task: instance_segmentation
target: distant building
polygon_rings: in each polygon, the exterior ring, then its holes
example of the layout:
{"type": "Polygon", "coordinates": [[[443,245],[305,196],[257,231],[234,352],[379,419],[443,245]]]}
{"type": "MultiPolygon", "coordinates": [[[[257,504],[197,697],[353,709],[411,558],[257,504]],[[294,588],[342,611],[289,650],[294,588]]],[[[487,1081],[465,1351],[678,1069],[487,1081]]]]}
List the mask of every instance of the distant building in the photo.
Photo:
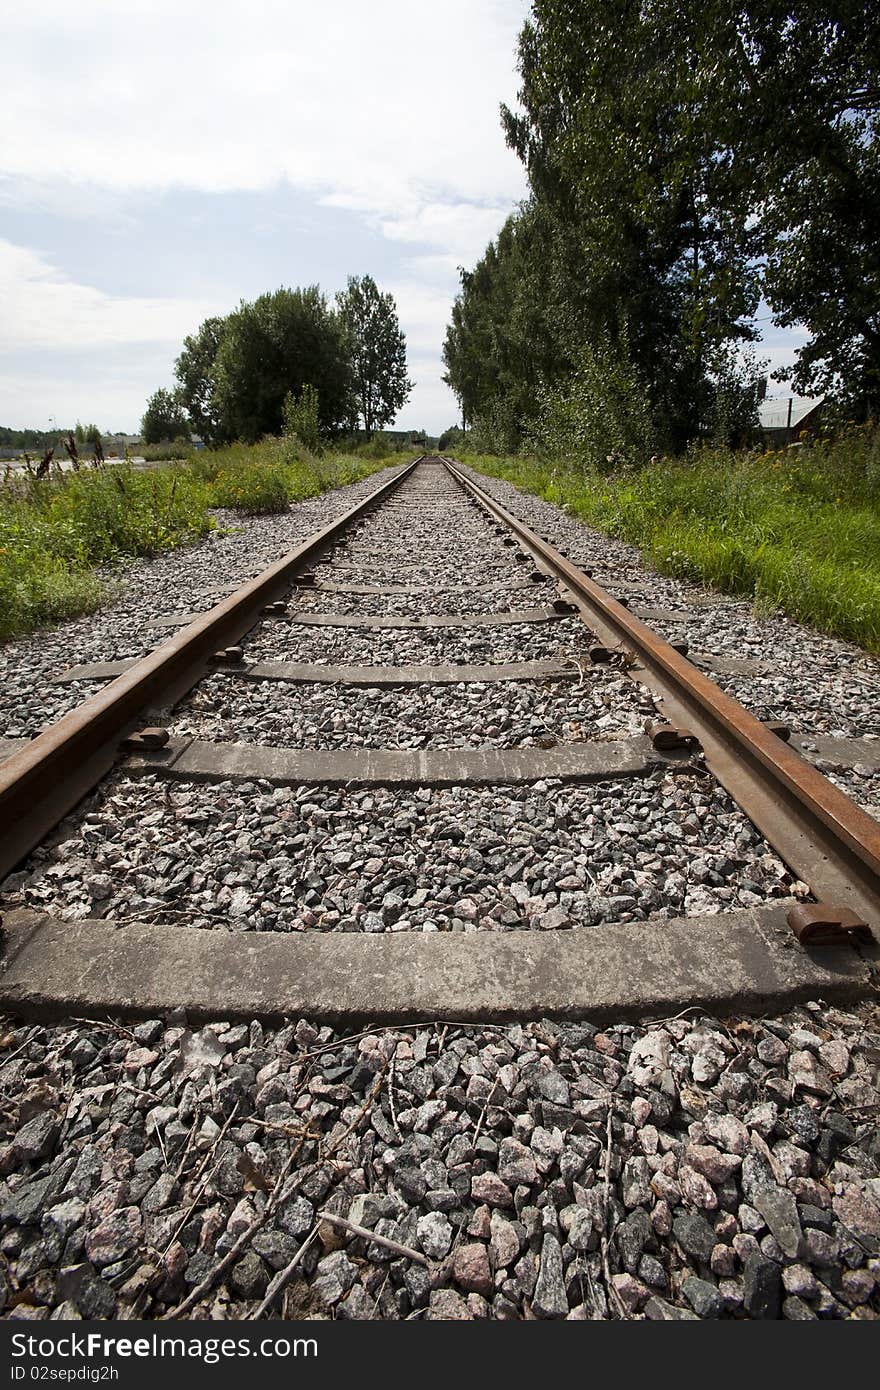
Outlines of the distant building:
{"type": "Polygon", "coordinates": [[[105,457],[124,457],[126,448],[133,454],[143,443],[142,435],[116,433],[104,436],[103,441],[105,457]]]}
{"type": "Polygon", "coordinates": [[[802,432],[812,435],[822,428],[822,409],[824,398],[808,398],[784,397],[764,400],[759,406],[759,422],[765,441],[768,445],[794,442],[802,432]]]}

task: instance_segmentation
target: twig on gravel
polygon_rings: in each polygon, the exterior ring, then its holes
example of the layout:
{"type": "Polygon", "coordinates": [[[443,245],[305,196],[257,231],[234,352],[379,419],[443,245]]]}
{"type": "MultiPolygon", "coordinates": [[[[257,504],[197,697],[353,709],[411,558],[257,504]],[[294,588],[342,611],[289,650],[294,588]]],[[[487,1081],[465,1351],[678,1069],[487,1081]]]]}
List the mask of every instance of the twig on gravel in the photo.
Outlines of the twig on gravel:
{"type": "Polygon", "coordinates": [[[0,1068],[5,1067],[5,1065],[16,1057],[28,1047],[35,1037],[38,1030],[34,1027],[28,1030],[28,1035],[25,1040],[12,1052],[7,1055],[0,1055],[0,1068]]]}
{"type": "Polygon", "coordinates": [[[489,1106],[493,1099],[500,1083],[496,1080],[493,1084],[491,1089],[487,1097],[477,1122],[471,1146],[475,1147],[481,1131],[489,1106]]]}
{"type": "Polygon", "coordinates": [[[391,1056],[388,1075],[388,1090],[390,1109],[393,1126],[398,1136],[402,1138],[401,1132],[398,1124],[395,1106],[393,1085],[394,1081],[394,1066],[396,1053],[391,1056]]]}
{"type": "Polygon", "coordinates": [[[90,1028],[94,1028],[125,1035],[135,1041],[137,1041],[133,1032],[123,1026],[110,1021],[101,1020],[78,1017],[72,1017],[70,1021],[86,1025],[90,1028]]]}
{"type": "Polygon", "coordinates": [[[168,1171],[169,1167],[168,1157],[166,1151],[159,1128],[156,1126],[154,1130],[155,1136],[163,1157],[165,1170],[168,1171]]]}
{"type": "MultiPolygon", "coordinates": [[[[352,1044],[367,1036],[401,1032],[400,1028],[393,1025],[382,1025],[377,1023],[361,1032],[343,1037],[307,1052],[295,1056],[295,1062],[301,1063],[317,1057],[328,1051],[339,1051],[342,1046],[352,1044]]],[[[425,1024],[409,1025],[406,1031],[413,1034],[430,1029],[443,1029],[443,1034],[440,1039],[440,1049],[445,1039],[445,1032],[450,1028],[474,1028],[473,1023],[437,1019],[425,1024]]],[[[484,1031],[505,1032],[509,1026],[484,1023],[480,1023],[480,1029],[484,1031]]]]}
{"type": "MultiPolygon", "coordinates": [[[[282,1198],[286,1196],[284,1185],[305,1144],[311,1130],[306,1128],[285,1162],[274,1184],[262,1214],[244,1230],[227,1253],[208,1275],[194,1288],[182,1303],[164,1313],[160,1320],[170,1320],[182,1317],[210,1290],[219,1278],[234,1261],[256,1232],[263,1227],[282,1198]]],[[[388,1065],[387,1060],[376,1080],[372,1089],[358,1115],[321,1158],[325,1162],[339,1147],[360,1122],[371,1106],[382,1084],[388,1065]]]]}
{"type": "Polygon", "coordinates": [[[603,1228],[601,1239],[601,1257],[607,1292],[622,1319],[626,1319],[628,1315],[620,1297],[611,1279],[608,1245],[608,1225],[610,1194],[610,1171],[612,1148],[612,1130],[613,1108],[609,1097],[606,1133],[606,1147],[604,1167],[603,1228]]]}
{"type": "Polygon", "coordinates": [[[180,1304],[163,1314],[160,1320],[170,1320],[182,1317],[186,1313],[213,1287],[219,1277],[237,1258],[239,1254],[253,1236],[266,1222],[273,1211],[281,1194],[284,1182],[298,1158],[305,1140],[304,1135],[299,1144],[294,1147],[279,1173],[262,1214],[258,1217],[242,1232],[228,1252],[200,1283],[196,1285],[184,1301],[180,1304]]]}
{"type": "Polygon", "coordinates": [[[374,1084],[372,1089],[358,1114],[348,1127],[333,1143],[324,1156],[325,1161],[340,1147],[343,1142],[354,1130],[371,1107],[381,1087],[382,1082],[390,1062],[386,1060],[374,1084]]]}
{"type": "Polygon", "coordinates": [[[426,1267],[430,1264],[428,1259],[421,1253],[396,1241],[377,1234],[369,1229],[353,1223],[342,1217],[323,1210],[318,1213],[318,1218],[347,1231],[353,1235],[369,1242],[377,1244],[401,1256],[412,1260],[426,1267]]]}
{"type": "Polygon", "coordinates": [[[695,1012],[699,1013],[704,1011],[702,1006],[689,1006],[676,1015],[655,1019],[645,1020],[642,1026],[647,1027],[661,1025],[665,1023],[683,1018],[688,1014],[695,1012]]]}
{"type": "Polygon", "coordinates": [[[185,1164],[194,1140],[197,1126],[202,1118],[200,1109],[197,1109],[179,1162],[175,1176],[175,1181],[179,1182],[181,1178],[185,1164]]]}
{"type": "MultiPolygon", "coordinates": [[[[217,1164],[204,1178],[200,1186],[196,1191],[185,1213],[171,1237],[160,1258],[164,1262],[172,1245],[194,1211],[200,1200],[205,1188],[216,1170],[217,1164]]],[[[238,1108],[238,1101],[236,1101],[227,1119],[204,1156],[201,1163],[191,1178],[192,1183],[197,1183],[216,1149],[233,1120],[238,1108]]],[[[180,1181],[180,1171],[176,1180],[180,1181]]]]}
{"type": "Polygon", "coordinates": [[[316,1223],[309,1234],[297,1250],[288,1264],[274,1276],[267,1289],[265,1297],[255,1311],[248,1316],[252,1320],[258,1320],[268,1312],[279,1293],[283,1290],[302,1258],[318,1236],[319,1227],[316,1223]]]}

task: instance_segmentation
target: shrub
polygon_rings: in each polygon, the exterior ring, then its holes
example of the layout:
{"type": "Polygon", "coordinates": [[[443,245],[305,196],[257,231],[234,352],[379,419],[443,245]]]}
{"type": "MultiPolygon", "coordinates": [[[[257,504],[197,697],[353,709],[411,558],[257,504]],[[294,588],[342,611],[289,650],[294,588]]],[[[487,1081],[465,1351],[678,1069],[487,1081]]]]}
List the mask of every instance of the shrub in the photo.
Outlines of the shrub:
{"type": "Polygon", "coordinates": [[[136,446],[133,452],[135,456],[140,457],[147,461],[171,461],[186,460],[197,457],[201,451],[197,450],[188,440],[182,437],[172,440],[168,440],[153,444],[145,444],[136,446]]]}
{"type": "Polygon", "coordinates": [[[59,621],[96,608],[106,594],[105,586],[93,572],[93,566],[114,564],[126,556],[149,556],[203,534],[213,525],[206,512],[203,491],[192,479],[168,469],[140,473],[124,465],[113,465],[103,469],[55,473],[45,480],[28,477],[8,480],[0,490],[0,638],[6,638],[48,622],[59,621]]]}
{"type": "Polygon", "coordinates": [[[570,377],[557,386],[546,386],[538,391],[538,415],[527,434],[524,449],[602,474],[646,462],[653,451],[654,430],[646,391],[630,358],[625,333],[615,342],[608,338],[596,346],[584,347],[570,377]]]}
{"type": "Polygon", "coordinates": [[[401,462],[400,456],[374,460],[349,454],[315,458],[303,445],[294,461],[288,459],[289,440],[268,438],[253,446],[233,445],[223,449],[199,451],[189,461],[142,471],[124,463],[73,472],[55,471],[45,479],[9,472],[0,486],[0,640],[89,611],[106,599],[107,589],[93,567],[113,565],[128,556],[148,556],[200,537],[215,524],[208,514],[208,507],[227,507],[250,516],[282,511],[291,503],[362,478],[384,465],[401,462]]]}
{"type": "Polygon", "coordinates": [[[313,455],[320,452],[319,407],[318,391],[311,385],[305,383],[298,395],[288,392],[283,401],[283,423],[284,435],[294,446],[293,458],[297,458],[296,445],[302,446],[313,455]]]}
{"type": "Polygon", "coordinates": [[[247,515],[259,515],[283,512],[287,509],[290,499],[289,474],[282,463],[264,463],[251,466],[232,466],[217,475],[210,493],[210,505],[240,511],[247,515]]]}

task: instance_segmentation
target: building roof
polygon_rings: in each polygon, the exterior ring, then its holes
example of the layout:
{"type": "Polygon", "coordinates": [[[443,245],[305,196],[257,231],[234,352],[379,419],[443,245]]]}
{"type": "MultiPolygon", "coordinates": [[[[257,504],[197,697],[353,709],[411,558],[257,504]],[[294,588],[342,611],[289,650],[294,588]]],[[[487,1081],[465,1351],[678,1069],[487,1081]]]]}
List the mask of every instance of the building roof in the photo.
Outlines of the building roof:
{"type": "Polygon", "coordinates": [[[784,429],[788,424],[788,402],[792,401],[790,425],[794,428],[821,403],[824,398],[804,398],[784,396],[765,400],[759,404],[759,421],[762,429],[784,429]]]}

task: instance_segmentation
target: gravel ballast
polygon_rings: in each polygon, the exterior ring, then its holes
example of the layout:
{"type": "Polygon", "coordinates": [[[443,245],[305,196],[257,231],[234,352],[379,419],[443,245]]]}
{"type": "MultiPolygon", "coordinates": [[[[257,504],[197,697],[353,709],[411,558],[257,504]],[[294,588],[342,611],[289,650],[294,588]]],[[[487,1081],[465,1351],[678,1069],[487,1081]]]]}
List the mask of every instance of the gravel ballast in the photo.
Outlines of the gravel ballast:
{"type": "Polygon", "coordinates": [[[817,1004],[776,1021],[684,1017],[651,1027],[536,1024],[467,1029],[446,1023],[344,1036],[300,1018],[280,1030],[218,1022],[193,1030],[180,1015],[133,1025],[9,1026],[1,1039],[0,1084],[8,1097],[0,1158],[4,1317],[21,1320],[182,1316],[216,1319],[252,1317],[278,1275],[309,1242],[269,1309],[277,1317],[316,1319],[876,1319],[880,1310],[880,1191],[873,1073],[880,1042],[876,1009],[829,1010],[817,1004]],[[396,1250],[333,1223],[330,1216],[396,1244],[396,1250]]]}
{"type": "Polygon", "coordinates": [[[612,590],[623,583],[631,606],[662,607],[687,613],[681,624],[652,620],[651,625],[670,641],[688,640],[693,650],[731,658],[755,660],[767,666],[767,673],[754,676],[715,675],[714,680],[761,719],[781,719],[798,732],[852,737],[870,734],[880,737],[880,662],[855,646],[805,627],[777,613],[757,617],[750,604],[648,571],[634,547],[586,527],[557,508],[506,483],[463,467],[463,471],[512,513],[565,552],[575,564],[593,568],[596,581],[612,590]]]}
{"type": "Polygon", "coordinates": [[[268,744],[283,747],[333,749],[347,747],[427,748],[549,746],[547,740],[569,742],[640,734],[646,718],[654,713],[653,701],[614,667],[593,667],[581,680],[573,678],[550,682],[500,682],[496,684],[420,685],[409,689],[250,682],[218,674],[201,683],[191,699],[177,709],[170,732],[221,741],[268,744]]]}
{"type": "Polygon", "coordinates": [[[322,787],[272,788],[266,783],[170,784],[156,777],[111,779],[54,834],[54,848],[37,850],[22,872],[6,882],[11,901],[69,919],[98,915],[112,920],[150,917],[223,930],[367,932],[586,929],[613,922],[725,911],[803,892],[723,790],[701,774],[662,770],[647,778],[577,787],[550,782],[493,788],[334,790],[322,787]]]}
{"type": "Polygon", "coordinates": [[[166,640],[168,633],[146,627],[152,618],[209,608],[226,595],[210,588],[246,581],[374,490],[398,470],[394,468],[378,472],[356,483],[295,505],[282,515],[247,519],[226,510],[213,513],[219,528],[201,542],[127,565],[114,575],[106,575],[118,590],[115,600],[95,614],[0,645],[0,738],[32,737],[102,687],[94,681],[52,685],[51,679],[74,665],[141,657],[166,640]]]}
{"type": "Polygon", "coordinates": [[[364,629],[299,625],[277,620],[265,621],[246,644],[247,659],[337,665],[346,663],[389,665],[493,664],[538,660],[564,660],[571,655],[589,666],[588,650],[593,639],[579,619],[561,618],[554,621],[471,628],[434,628],[422,630],[364,629]]]}

